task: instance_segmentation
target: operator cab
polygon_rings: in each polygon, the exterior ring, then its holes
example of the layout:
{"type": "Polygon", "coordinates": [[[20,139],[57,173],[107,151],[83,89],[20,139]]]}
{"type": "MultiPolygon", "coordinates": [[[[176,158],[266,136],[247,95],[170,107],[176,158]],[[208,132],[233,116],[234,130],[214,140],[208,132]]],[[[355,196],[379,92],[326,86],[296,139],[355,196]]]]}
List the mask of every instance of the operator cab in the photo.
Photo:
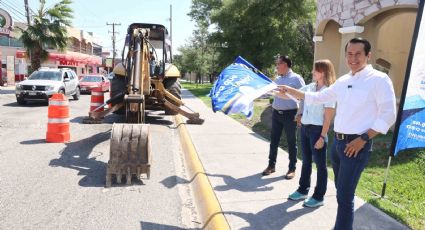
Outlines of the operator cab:
{"type": "MultiPolygon", "coordinates": [[[[171,45],[171,41],[167,29],[163,25],[155,24],[138,23],[134,23],[129,26],[127,33],[127,36],[125,44],[125,48],[129,49],[128,48],[130,40],[130,36],[135,29],[139,29],[140,33],[142,33],[144,38],[148,41],[149,45],[149,65],[150,73],[151,77],[163,79],[165,71],[168,68],[172,61],[171,45]]],[[[123,56],[125,52],[123,48],[123,56]]],[[[124,61],[124,55],[123,58],[124,61]]]]}

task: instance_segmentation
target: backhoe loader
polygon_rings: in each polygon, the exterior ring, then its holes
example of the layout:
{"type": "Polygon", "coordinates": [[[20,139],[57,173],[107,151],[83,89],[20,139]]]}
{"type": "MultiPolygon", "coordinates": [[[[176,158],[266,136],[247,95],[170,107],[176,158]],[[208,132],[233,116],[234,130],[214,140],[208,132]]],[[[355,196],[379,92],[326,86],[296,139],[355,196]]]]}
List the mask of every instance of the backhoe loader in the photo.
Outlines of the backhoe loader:
{"type": "Polygon", "coordinates": [[[164,26],[157,24],[133,23],[128,28],[124,48],[122,54],[122,63],[117,64],[114,68],[114,76],[111,81],[111,98],[103,105],[110,104],[110,108],[98,113],[96,109],[89,113],[89,117],[83,120],[84,123],[99,123],[109,113],[125,114],[125,124],[114,123],[112,128],[110,146],[110,158],[108,162],[106,176],[106,187],[110,187],[115,176],[117,183],[121,183],[122,176],[125,176],[127,184],[131,184],[132,176],[136,176],[139,180],[142,173],[150,177],[151,158],[149,124],[145,124],[145,115],[147,110],[164,110],[165,114],[175,115],[180,114],[188,118],[187,123],[202,124],[203,120],[181,101],[181,87],[179,82],[180,72],[171,62],[171,46],[167,31],[164,26]],[[188,108],[190,112],[182,109],[182,107],[188,108]]]}

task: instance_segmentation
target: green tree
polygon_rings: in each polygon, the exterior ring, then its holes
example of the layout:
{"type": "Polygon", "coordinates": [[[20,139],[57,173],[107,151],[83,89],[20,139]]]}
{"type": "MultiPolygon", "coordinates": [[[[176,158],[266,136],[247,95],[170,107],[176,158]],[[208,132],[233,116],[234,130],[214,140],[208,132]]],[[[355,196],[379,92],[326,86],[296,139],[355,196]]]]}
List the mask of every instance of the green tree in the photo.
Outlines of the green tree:
{"type": "Polygon", "coordinates": [[[214,44],[221,44],[218,46],[213,46],[219,57],[219,68],[223,68],[233,61],[235,57],[239,55],[244,57],[258,68],[267,72],[273,72],[274,66],[274,57],[278,54],[289,54],[295,63],[294,69],[304,75],[309,75],[313,60],[314,45],[312,41],[313,33],[313,23],[315,15],[315,1],[311,0],[230,0],[225,1],[213,0],[193,0],[191,12],[189,14],[195,21],[200,22],[215,30],[208,30],[213,32],[208,35],[208,42],[214,44]]]}
{"type": "MultiPolygon", "coordinates": [[[[216,68],[217,64],[217,60],[218,56],[214,48],[214,44],[210,44],[207,39],[205,31],[203,32],[197,32],[200,30],[195,30],[194,34],[190,40],[188,44],[178,48],[180,55],[174,55],[174,63],[179,69],[183,73],[192,72],[196,73],[198,77],[210,76],[210,82],[212,82],[217,74],[216,68]]],[[[197,83],[203,83],[199,77],[197,83]]]]}
{"type": "MultiPolygon", "coordinates": [[[[196,83],[203,83],[204,76],[209,76],[211,83],[217,73],[215,68],[217,61],[218,54],[215,48],[215,44],[210,41],[210,32],[209,34],[210,18],[209,13],[212,8],[209,1],[201,0],[194,0],[192,6],[192,10],[189,14],[196,23],[196,28],[193,32],[192,37],[186,45],[178,49],[182,57],[178,57],[175,63],[182,72],[195,72],[197,76],[196,83]],[[193,9],[202,8],[202,11],[193,9]]],[[[222,2],[218,0],[212,0],[213,5],[222,2]]]]}
{"type": "Polygon", "coordinates": [[[45,0],[40,0],[40,6],[35,15],[33,15],[33,23],[24,30],[20,28],[21,33],[20,39],[30,55],[32,70],[36,70],[41,66],[41,62],[47,59],[48,55],[46,49],[50,48],[54,49],[63,50],[67,47],[68,42],[68,38],[66,26],[71,26],[71,20],[73,17],[71,7],[70,9],[71,0],[62,0],[54,5],[53,7],[46,9],[45,6],[45,0]]]}

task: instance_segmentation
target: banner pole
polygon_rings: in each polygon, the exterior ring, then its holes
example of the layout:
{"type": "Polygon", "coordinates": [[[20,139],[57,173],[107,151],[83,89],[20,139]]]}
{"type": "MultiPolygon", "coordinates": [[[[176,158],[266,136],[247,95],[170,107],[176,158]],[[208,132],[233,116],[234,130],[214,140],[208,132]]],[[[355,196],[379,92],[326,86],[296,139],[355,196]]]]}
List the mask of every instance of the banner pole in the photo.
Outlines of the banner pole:
{"type": "Polygon", "coordinates": [[[381,198],[383,198],[385,196],[386,186],[387,179],[388,175],[391,162],[392,157],[390,155],[389,157],[387,167],[385,173],[384,181],[381,194],[381,198]]]}

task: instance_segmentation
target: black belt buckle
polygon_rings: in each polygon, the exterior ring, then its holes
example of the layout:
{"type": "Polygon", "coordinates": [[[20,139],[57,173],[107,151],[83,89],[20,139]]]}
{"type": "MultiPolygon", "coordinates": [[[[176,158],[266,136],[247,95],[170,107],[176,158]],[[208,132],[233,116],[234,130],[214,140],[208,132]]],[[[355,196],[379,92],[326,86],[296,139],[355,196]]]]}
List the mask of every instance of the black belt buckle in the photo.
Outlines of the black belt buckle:
{"type": "Polygon", "coordinates": [[[347,135],[340,133],[335,133],[336,139],[339,140],[344,140],[347,136],[347,135]]]}
{"type": "Polygon", "coordinates": [[[274,109],[274,108],[272,109],[278,113],[278,114],[282,115],[283,114],[283,110],[274,109]]]}

